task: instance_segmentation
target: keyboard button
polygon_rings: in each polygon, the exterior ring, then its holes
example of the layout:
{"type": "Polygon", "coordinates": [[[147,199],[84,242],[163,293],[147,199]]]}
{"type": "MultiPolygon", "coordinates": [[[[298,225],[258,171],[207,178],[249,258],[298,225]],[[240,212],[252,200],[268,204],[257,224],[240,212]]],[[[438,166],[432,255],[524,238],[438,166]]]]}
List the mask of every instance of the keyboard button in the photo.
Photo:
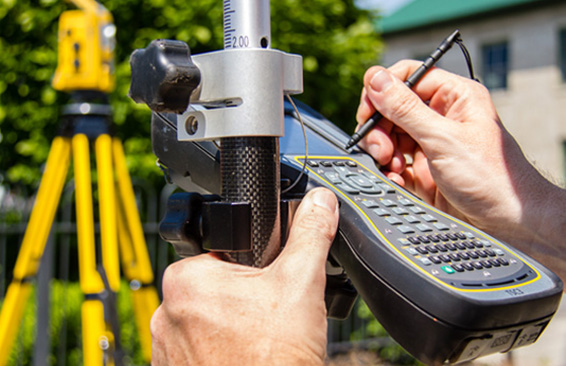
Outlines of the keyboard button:
{"type": "Polygon", "coordinates": [[[399,225],[403,223],[400,219],[394,216],[390,216],[385,219],[385,221],[392,225],[399,225]]]}
{"type": "Polygon", "coordinates": [[[428,257],[430,261],[434,263],[435,264],[440,264],[442,262],[438,257],[434,256],[429,256],[431,257],[428,257]]]}
{"type": "Polygon", "coordinates": [[[420,254],[424,254],[422,255],[428,254],[428,250],[424,247],[417,247],[416,249],[420,254]]]}
{"type": "Polygon", "coordinates": [[[421,218],[426,221],[429,222],[436,222],[437,220],[434,216],[427,214],[426,215],[422,215],[421,218]]]}
{"type": "Polygon", "coordinates": [[[374,213],[381,217],[389,216],[391,215],[389,211],[381,208],[380,208],[372,210],[374,213]]]}
{"type": "Polygon", "coordinates": [[[435,247],[434,245],[429,245],[425,247],[428,251],[428,252],[433,253],[438,253],[438,251],[435,247]]]}
{"type": "Polygon", "coordinates": [[[408,222],[412,224],[416,224],[420,222],[420,220],[416,217],[412,215],[408,215],[403,218],[408,222]]]}
{"type": "Polygon", "coordinates": [[[428,232],[432,231],[432,228],[425,224],[418,224],[417,223],[416,228],[422,232],[428,232]]]}
{"type": "Polygon", "coordinates": [[[453,264],[451,267],[458,272],[464,272],[464,267],[460,264],[453,264]]]}
{"type": "Polygon", "coordinates": [[[338,189],[346,192],[352,194],[359,194],[360,192],[359,190],[348,185],[343,183],[336,183],[335,186],[338,189]]]}
{"type": "Polygon", "coordinates": [[[338,173],[330,171],[325,173],[325,176],[331,183],[336,184],[341,184],[342,182],[342,181],[338,173]]]}
{"type": "Polygon", "coordinates": [[[423,236],[418,236],[417,238],[420,242],[428,244],[429,242],[430,244],[430,240],[427,237],[423,236]]]}
{"type": "Polygon", "coordinates": [[[444,231],[450,230],[448,226],[444,224],[439,222],[436,222],[432,224],[439,230],[444,231]]]}
{"type": "Polygon", "coordinates": [[[396,207],[391,210],[396,214],[401,215],[407,215],[409,212],[404,208],[400,207],[396,207]]]}
{"type": "Polygon", "coordinates": [[[411,243],[416,245],[421,244],[420,238],[419,240],[417,237],[410,237],[409,236],[408,241],[411,243]]]}
{"type": "Polygon", "coordinates": [[[366,200],[361,203],[366,207],[370,208],[374,208],[379,207],[378,203],[372,200],[366,200]]]}
{"type": "Polygon", "coordinates": [[[442,266],[441,268],[445,273],[450,274],[454,274],[455,272],[455,271],[452,267],[448,266],[442,266]]]}
{"type": "Polygon", "coordinates": [[[447,249],[445,245],[443,244],[437,244],[436,247],[440,252],[447,252],[447,249]]]}
{"type": "Polygon", "coordinates": [[[381,204],[386,207],[395,207],[398,205],[395,202],[389,199],[384,199],[380,201],[381,204]]]}
{"type": "Polygon", "coordinates": [[[397,229],[404,234],[411,234],[415,232],[413,228],[409,226],[405,225],[400,225],[402,226],[398,226],[397,229]]]}
{"type": "Polygon", "coordinates": [[[307,164],[312,167],[317,167],[319,166],[318,162],[317,162],[313,160],[309,160],[308,159],[307,164]]]}

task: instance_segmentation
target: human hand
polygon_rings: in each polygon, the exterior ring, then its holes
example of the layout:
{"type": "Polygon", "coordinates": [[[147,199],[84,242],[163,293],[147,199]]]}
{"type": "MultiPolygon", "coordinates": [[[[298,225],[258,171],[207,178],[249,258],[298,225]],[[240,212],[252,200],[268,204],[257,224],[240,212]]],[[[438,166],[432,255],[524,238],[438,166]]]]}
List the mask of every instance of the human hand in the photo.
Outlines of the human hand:
{"type": "Polygon", "coordinates": [[[152,318],[151,327],[153,342],[153,365],[231,365],[235,364],[258,365],[322,365],[325,356],[326,344],[326,310],[324,300],[326,258],[338,226],[338,207],[335,195],[326,189],[315,189],[306,195],[296,212],[286,246],[278,257],[266,268],[254,268],[222,261],[214,254],[210,253],[180,260],[167,268],[163,280],[163,302],[152,318]]]}
{"type": "Polygon", "coordinates": [[[422,63],[414,61],[401,61],[388,70],[377,66],[369,69],[364,76],[364,87],[357,115],[358,122],[362,123],[378,109],[385,117],[366,137],[360,144],[386,171],[388,177],[408,189],[427,202],[445,211],[505,240],[532,239],[537,223],[525,223],[531,218],[524,213],[540,214],[542,200],[547,198],[549,184],[532,166],[526,159],[515,141],[502,125],[486,88],[477,82],[434,68],[410,91],[401,80],[405,80],[422,63]],[[406,156],[410,157],[411,163],[407,165],[406,156]]]}

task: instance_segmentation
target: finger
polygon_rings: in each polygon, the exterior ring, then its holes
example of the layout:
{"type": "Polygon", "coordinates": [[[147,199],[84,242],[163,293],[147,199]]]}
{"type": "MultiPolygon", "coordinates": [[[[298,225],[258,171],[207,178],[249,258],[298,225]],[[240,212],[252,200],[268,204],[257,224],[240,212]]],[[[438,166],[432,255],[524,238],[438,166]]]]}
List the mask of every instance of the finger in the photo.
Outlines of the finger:
{"type": "Polygon", "coordinates": [[[403,187],[405,187],[406,183],[404,179],[400,174],[393,172],[384,172],[384,173],[388,179],[399,185],[403,187]]]}
{"type": "Polygon", "coordinates": [[[365,123],[376,111],[375,107],[367,95],[367,91],[366,90],[373,75],[384,69],[382,66],[372,66],[365,72],[363,80],[364,87],[362,90],[361,98],[359,107],[356,115],[356,119],[359,125],[365,123]]]}
{"type": "Polygon", "coordinates": [[[389,164],[393,156],[395,148],[394,143],[388,131],[379,125],[373,129],[360,141],[359,146],[367,152],[382,166],[389,164]]]}
{"type": "MultiPolygon", "coordinates": [[[[479,84],[463,77],[435,67],[433,67],[426,72],[425,76],[411,88],[423,101],[430,101],[438,91],[449,86],[447,89],[453,90],[452,94],[457,96],[460,92],[464,93],[466,89],[470,84],[479,84]]],[[[407,80],[422,64],[422,62],[411,60],[402,60],[387,69],[400,80],[407,80]]]]}
{"type": "Polygon", "coordinates": [[[404,182],[404,183],[403,187],[413,194],[415,194],[414,180],[414,174],[412,164],[411,166],[407,166],[406,168],[400,175],[404,182]]]}
{"type": "Polygon", "coordinates": [[[409,134],[403,133],[397,133],[397,139],[398,143],[397,148],[404,154],[408,154],[412,156],[414,154],[415,150],[418,146],[415,140],[411,138],[409,134]]]}
{"type": "Polygon", "coordinates": [[[375,113],[375,109],[373,105],[367,96],[367,91],[363,87],[360,100],[360,104],[357,111],[356,116],[356,120],[358,124],[356,130],[374,113],[375,113]]]}
{"type": "Polygon", "coordinates": [[[393,156],[390,162],[386,167],[389,171],[393,172],[400,173],[406,168],[406,160],[403,154],[399,149],[395,149],[393,156]]]}
{"type": "Polygon", "coordinates": [[[431,135],[431,128],[438,128],[438,125],[443,121],[443,117],[431,109],[413,92],[388,70],[382,69],[373,75],[366,89],[368,97],[376,109],[380,111],[385,117],[400,127],[415,139],[419,141],[431,135]]]}
{"type": "Polygon", "coordinates": [[[422,62],[415,60],[400,60],[388,68],[388,70],[401,80],[405,80],[409,78],[409,76],[415,72],[422,64],[422,62]]]}
{"type": "Polygon", "coordinates": [[[436,193],[436,185],[430,171],[427,158],[420,148],[418,148],[415,153],[414,157],[413,166],[415,193],[418,196],[426,202],[430,204],[434,204],[434,200],[436,193]]]}
{"type": "MultiPolygon", "coordinates": [[[[454,74],[440,68],[432,67],[426,74],[412,89],[422,100],[428,102],[429,107],[441,115],[463,122],[470,120],[492,120],[496,112],[488,90],[480,83],[468,78],[454,74]],[[462,108],[469,103],[473,103],[475,108],[462,108]],[[465,112],[474,112],[470,114],[465,112]]],[[[421,62],[410,60],[403,60],[388,68],[390,72],[401,80],[406,80],[421,64],[421,62]]]]}
{"type": "Polygon", "coordinates": [[[310,275],[314,272],[324,274],[324,268],[330,246],[335,236],[338,225],[339,214],[336,196],[329,189],[318,188],[309,192],[303,199],[295,214],[287,242],[284,249],[274,263],[296,274],[302,273],[310,275]]]}

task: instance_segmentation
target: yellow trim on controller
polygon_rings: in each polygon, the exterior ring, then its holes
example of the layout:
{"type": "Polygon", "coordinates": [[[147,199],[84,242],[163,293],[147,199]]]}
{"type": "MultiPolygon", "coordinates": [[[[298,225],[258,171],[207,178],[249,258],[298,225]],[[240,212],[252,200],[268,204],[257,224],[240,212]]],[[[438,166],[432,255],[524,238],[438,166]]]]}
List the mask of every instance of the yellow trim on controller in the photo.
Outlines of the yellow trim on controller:
{"type": "MultiPolygon", "coordinates": [[[[428,272],[421,267],[403,253],[384,236],[362,209],[343,192],[337,188],[316,172],[306,165],[306,169],[308,170],[337,191],[348,201],[361,212],[361,213],[380,236],[392,249],[416,267],[423,273],[442,285],[457,291],[468,292],[485,292],[506,290],[526,285],[535,282],[541,278],[540,273],[518,255],[505,246],[500,246],[505,250],[519,259],[536,273],[537,277],[527,282],[505,287],[501,287],[485,289],[463,289],[452,286],[428,272]]],[[[421,201],[418,201],[413,197],[399,190],[389,182],[376,174],[359,162],[349,157],[327,156],[309,156],[308,159],[348,160],[354,161],[357,165],[371,173],[396,190],[396,191],[412,201],[421,205],[421,204],[440,215],[465,227],[488,240],[498,242],[495,238],[489,238],[483,233],[461,221],[448,215],[445,213],[421,201]]],[[[305,156],[295,156],[294,160],[302,166],[305,156]]]]}

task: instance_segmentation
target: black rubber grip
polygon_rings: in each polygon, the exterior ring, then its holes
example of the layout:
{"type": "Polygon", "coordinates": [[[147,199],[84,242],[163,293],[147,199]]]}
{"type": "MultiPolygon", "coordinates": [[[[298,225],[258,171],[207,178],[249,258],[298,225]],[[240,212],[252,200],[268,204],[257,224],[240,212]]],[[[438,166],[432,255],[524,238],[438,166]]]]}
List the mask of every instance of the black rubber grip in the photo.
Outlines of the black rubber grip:
{"type": "Polygon", "coordinates": [[[252,248],[251,252],[226,253],[228,259],[239,263],[256,267],[263,267],[269,264],[279,253],[280,245],[279,186],[279,143],[277,138],[271,137],[236,137],[221,139],[221,155],[222,197],[225,202],[247,202],[251,204],[252,239],[252,248]]]}

